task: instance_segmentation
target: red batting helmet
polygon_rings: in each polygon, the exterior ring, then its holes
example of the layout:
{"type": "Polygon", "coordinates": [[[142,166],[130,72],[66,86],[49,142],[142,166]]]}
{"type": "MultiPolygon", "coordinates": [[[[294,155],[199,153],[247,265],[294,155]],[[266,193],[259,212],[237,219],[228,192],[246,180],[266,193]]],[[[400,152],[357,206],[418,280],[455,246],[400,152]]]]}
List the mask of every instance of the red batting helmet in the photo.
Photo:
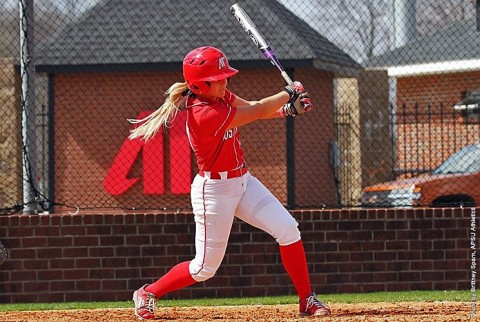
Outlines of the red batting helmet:
{"type": "Polygon", "coordinates": [[[196,94],[202,94],[208,91],[209,87],[206,82],[211,81],[216,81],[228,78],[236,74],[239,71],[231,67],[230,67],[227,59],[224,53],[215,47],[205,46],[194,49],[186,55],[183,61],[183,75],[189,89],[196,94]]]}

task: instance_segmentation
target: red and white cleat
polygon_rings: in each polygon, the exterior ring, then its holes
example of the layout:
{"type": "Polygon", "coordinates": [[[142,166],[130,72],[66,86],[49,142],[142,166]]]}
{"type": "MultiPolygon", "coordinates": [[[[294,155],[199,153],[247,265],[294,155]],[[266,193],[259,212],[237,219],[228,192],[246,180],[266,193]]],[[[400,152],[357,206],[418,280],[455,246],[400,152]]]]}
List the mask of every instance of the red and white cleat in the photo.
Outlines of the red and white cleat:
{"type": "Polygon", "coordinates": [[[301,300],[300,299],[299,306],[300,316],[325,316],[330,314],[331,312],[330,308],[317,299],[315,293],[311,293],[310,296],[307,297],[301,300]]]}
{"type": "Polygon", "coordinates": [[[144,320],[155,319],[154,310],[155,310],[156,298],[154,294],[149,292],[145,291],[145,287],[149,284],[147,284],[142,287],[133,293],[133,299],[135,307],[134,312],[138,320],[144,320]]]}

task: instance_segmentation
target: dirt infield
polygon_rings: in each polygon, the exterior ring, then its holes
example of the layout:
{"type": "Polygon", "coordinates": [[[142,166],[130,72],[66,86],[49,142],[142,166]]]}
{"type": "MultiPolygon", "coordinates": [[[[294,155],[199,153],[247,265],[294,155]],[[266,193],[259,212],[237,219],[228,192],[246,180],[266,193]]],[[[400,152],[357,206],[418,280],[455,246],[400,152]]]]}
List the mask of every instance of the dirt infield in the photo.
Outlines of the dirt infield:
{"type": "MultiPolygon", "coordinates": [[[[181,307],[156,308],[157,321],[266,321],[305,321],[318,320],[332,322],[377,321],[388,322],[404,321],[427,322],[480,321],[480,317],[470,303],[462,302],[405,302],[396,304],[388,303],[348,304],[331,304],[332,316],[321,318],[298,318],[296,305],[244,306],[181,307]],[[471,318],[472,312],[475,317],[471,318]]],[[[96,310],[66,310],[7,312],[0,313],[1,321],[132,321],[136,320],[133,314],[133,309],[98,309],[96,310]]]]}

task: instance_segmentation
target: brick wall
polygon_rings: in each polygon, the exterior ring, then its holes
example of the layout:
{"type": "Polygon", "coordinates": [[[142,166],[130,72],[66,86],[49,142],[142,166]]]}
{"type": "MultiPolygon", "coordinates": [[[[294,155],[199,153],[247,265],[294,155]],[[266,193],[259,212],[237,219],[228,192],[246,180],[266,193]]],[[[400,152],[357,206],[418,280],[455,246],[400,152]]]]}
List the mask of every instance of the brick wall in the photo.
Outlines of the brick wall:
{"type": "MultiPolygon", "coordinates": [[[[169,214],[100,214],[16,215],[0,217],[0,239],[8,249],[10,258],[0,268],[0,303],[110,300],[129,300],[133,291],[144,283],[153,281],[178,262],[191,259],[194,254],[194,228],[192,215],[187,213],[169,214]]],[[[471,209],[419,209],[415,210],[309,210],[292,212],[299,222],[307,254],[313,287],[318,293],[331,293],[408,290],[451,290],[470,289],[470,243],[471,209]]],[[[230,242],[223,265],[213,279],[171,294],[170,297],[219,297],[293,294],[294,290],[281,264],[277,246],[269,235],[236,220],[233,227],[230,242]]]]}
{"type": "Polygon", "coordinates": [[[453,153],[470,144],[475,144],[480,142],[480,124],[464,124],[460,121],[459,123],[424,123],[402,124],[397,125],[397,147],[396,152],[398,157],[397,166],[403,169],[435,169],[453,153]]]}
{"type": "Polygon", "coordinates": [[[451,73],[402,77],[397,78],[397,106],[404,104],[408,106],[412,106],[417,103],[421,106],[427,106],[427,103],[437,107],[441,103],[450,108],[453,104],[457,103],[463,98],[462,95],[465,91],[477,89],[479,86],[480,71],[470,71],[466,72],[451,73]]]}

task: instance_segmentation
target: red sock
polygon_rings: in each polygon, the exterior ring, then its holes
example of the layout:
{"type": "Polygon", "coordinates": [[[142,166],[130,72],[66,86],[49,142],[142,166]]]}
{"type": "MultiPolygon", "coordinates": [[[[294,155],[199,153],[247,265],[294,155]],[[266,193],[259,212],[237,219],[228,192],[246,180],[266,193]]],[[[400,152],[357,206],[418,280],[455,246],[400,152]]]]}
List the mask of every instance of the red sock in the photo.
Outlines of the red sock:
{"type": "Polygon", "coordinates": [[[192,277],[189,271],[189,261],[180,263],[175,266],[158,280],[152,284],[148,285],[145,289],[146,291],[154,294],[158,298],[159,298],[168,293],[191,285],[197,282],[192,278],[192,277]]]}
{"type": "Polygon", "coordinates": [[[311,294],[311,287],[305,253],[302,240],[299,240],[298,242],[285,246],[280,246],[280,251],[281,257],[283,264],[293,283],[297,291],[300,300],[307,297],[311,294]]]}

